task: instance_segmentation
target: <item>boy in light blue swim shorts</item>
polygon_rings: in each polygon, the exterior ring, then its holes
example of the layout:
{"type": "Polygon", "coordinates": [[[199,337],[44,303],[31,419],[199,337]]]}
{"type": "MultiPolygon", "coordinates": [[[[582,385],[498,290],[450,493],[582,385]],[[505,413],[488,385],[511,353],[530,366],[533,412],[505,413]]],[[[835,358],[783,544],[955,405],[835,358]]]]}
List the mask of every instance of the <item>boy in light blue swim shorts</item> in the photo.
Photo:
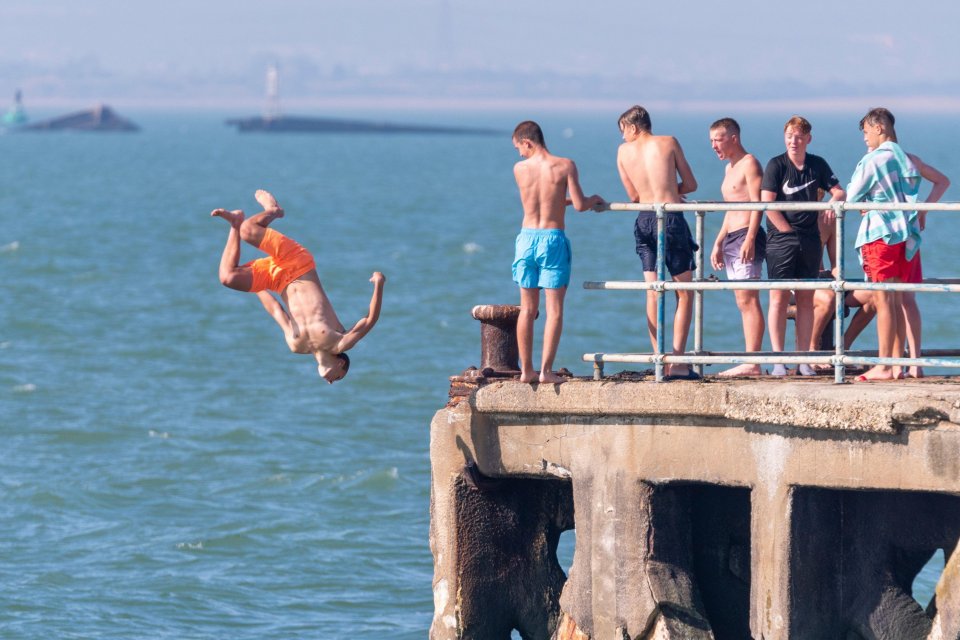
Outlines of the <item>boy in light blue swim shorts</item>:
{"type": "Polygon", "coordinates": [[[524,211],[522,228],[516,240],[516,251],[513,266],[513,279],[521,288],[521,309],[517,324],[517,334],[521,371],[520,382],[559,383],[565,381],[552,370],[562,328],[563,301],[570,278],[571,248],[564,232],[565,207],[570,203],[579,211],[590,209],[601,211],[607,207],[605,201],[597,195],[585,197],[580,186],[576,166],[572,160],[552,155],[547,150],[541,129],[535,122],[525,121],[518,125],[513,134],[513,144],[523,159],[515,164],[514,171],[524,211]],[[546,313],[542,361],[539,373],[534,370],[532,363],[533,325],[539,311],[540,289],[545,289],[546,313]]]}
{"type": "Polygon", "coordinates": [[[513,279],[520,287],[530,289],[558,289],[569,285],[572,257],[570,244],[563,229],[531,229],[523,228],[516,238],[515,258],[512,267],[513,279]]]}

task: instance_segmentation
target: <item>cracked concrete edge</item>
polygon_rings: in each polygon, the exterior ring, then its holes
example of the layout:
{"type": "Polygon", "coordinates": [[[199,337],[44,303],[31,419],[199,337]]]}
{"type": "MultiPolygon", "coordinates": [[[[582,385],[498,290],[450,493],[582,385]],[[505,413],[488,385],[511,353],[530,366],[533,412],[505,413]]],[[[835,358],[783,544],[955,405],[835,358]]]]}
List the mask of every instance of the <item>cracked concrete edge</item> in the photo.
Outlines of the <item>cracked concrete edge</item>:
{"type": "Polygon", "coordinates": [[[701,417],[761,425],[788,426],[824,430],[895,434],[905,427],[915,428],[934,427],[944,421],[960,424],[960,384],[894,383],[852,386],[817,381],[803,382],[748,380],[717,383],[675,382],[659,384],[653,382],[572,380],[561,385],[533,385],[510,381],[500,381],[486,385],[473,392],[469,404],[479,413],[550,416],[634,416],[642,418],[672,418],[701,417]]]}

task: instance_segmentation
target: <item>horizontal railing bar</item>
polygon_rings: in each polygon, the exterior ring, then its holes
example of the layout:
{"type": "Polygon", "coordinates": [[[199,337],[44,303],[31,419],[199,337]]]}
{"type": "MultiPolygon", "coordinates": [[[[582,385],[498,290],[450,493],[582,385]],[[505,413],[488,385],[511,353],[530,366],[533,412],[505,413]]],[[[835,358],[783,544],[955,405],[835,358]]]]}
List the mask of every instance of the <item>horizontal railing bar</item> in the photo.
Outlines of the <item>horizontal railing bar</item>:
{"type": "Polygon", "coordinates": [[[841,356],[792,356],[784,354],[776,354],[745,356],[713,356],[695,355],[623,354],[589,353],[582,356],[583,361],[600,363],[653,364],[660,362],[667,364],[798,364],[855,365],[912,366],[951,368],[960,368],[960,359],[928,358],[892,358],[841,356]]]}
{"type": "MultiPolygon", "coordinates": [[[[740,357],[760,355],[774,352],[714,351],[705,351],[687,353],[691,355],[718,356],[740,357]]],[[[923,351],[923,357],[956,357],[960,358],[960,349],[925,349],[923,351]]],[[[793,351],[775,352],[777,355],[791,356],[820,356],[827,355],[832,356],[836,354],[833,350],[822,350],[818,351],[793,351]]],[[[877,349],[871,350],[845,350],[845,355],[856,357],[876,357],[877,349]]]]}
{"type": "Polygon", "coordinates": [[[585,281],[582,288],[592,290],[656,290],[673,291],[690,290],[714,291],[737,290],[836,290],[850,291],[861,290],[878,290],[907,292],[956,293],[960,292],[960,284],[944,284],[928,283],[922,284],[879,282],[820,280],[709,280],[684,282],[672,281],[585,281]]]}
{"type": "Polygon", "coordinates": [[[681,203],[608,203],[606,210],[613,211],[654,211],[661,206],[665,212],[681,212],[702,211],[706,212],[747,211],[828,211],[838,208],[844,211],[881,210],[889,210],[960,211],[960,202],[946,202],[928,203],[924,202],[900,203],[851,202],[847,201],[831,202],[740,202],[694,201],[681,203]]]}

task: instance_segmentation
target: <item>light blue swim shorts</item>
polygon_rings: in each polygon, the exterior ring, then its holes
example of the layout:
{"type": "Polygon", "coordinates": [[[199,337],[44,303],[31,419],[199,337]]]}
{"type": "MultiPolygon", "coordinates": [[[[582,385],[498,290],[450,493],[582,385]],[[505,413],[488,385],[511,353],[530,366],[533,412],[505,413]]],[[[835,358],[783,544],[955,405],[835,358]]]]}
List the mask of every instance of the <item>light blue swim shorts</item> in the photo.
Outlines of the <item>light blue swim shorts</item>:
{"type": "Polygon", "coordinates": [[[516,239],[515,259],[512,266],[513,280],[522,288],[542,288],[555,289],[567,286],[570,279],[572,255],[570,244],[563,230],[559,229],[530,229],[522,228],[516,239]]]}

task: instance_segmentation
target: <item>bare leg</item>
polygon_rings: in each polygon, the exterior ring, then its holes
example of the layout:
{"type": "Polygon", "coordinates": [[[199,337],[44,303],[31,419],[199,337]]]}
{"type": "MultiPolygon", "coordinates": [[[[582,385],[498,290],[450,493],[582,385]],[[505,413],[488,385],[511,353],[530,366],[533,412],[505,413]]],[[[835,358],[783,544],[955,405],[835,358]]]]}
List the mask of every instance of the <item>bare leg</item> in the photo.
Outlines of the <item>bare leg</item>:
{"type": "MultiPolygon", "coordinates": [[[[897,341],[898,321],[902,312],[896,292],[882,291],[875,291],[874,296],[877,312],[878,350],[879,357],[892,357],[897,341]]],[[[894,379],[895,373],[892,367],[885,365],[876,365],[857,378],[858,381],[884,380],[894,379]]],[[[887,282],[899,282],[896,278],[887,280],[887,282]]]]}
{"type": "Polygon", "coordinates": [[[542,364],[539,379],[540,383],[560,383],[566,380],[554,373],[552,369],[562,331],[563,317],[563,303],[566,291],[566,286],[558,289],[545,289],[546,313],[542,358],[542,364]]]}
{"type": "Polygon", "coordinates": [[[809,344],[809,351],[820,350],[822,334],[825,328],[835,311],[835,294],[831,291],[818,290],[814,292],[813,305],[813,322],[811,332],[811,338],[809,344]]]}
{"type": "MultiPolygon", "coordinates": [[[[902,292],[894,292],[895,306],[897,310],[896,330],[895,339],[891,351],[892,357],[900,358],[904,357],[907,348],[905,314],[902,292]]],[[[893,366],[894,379],[904,378],[905,374],[904,367],[900,366],[893,366]]]]}
{"type": "MultiPolygon", "coordinates": [[[[920,357],[921,351],[921,344],[922,322],[919,308],[916,301],[915,292],[902,292],[903,301],[904,321],[906,335],[906,339],[909,346],[910,358],[916,358],[920,357]]],[[[907,377],[922,378],[924,376],[922,367],[912,366],[908,368],[907,377]]]]}
{"type": "Polygon", "coordinates": [[[529,383],[535,382],[538,378],[532,366],[532,347],[534,323],[538,312],[539,302],[539,289],[521,288],[521,308],[517,323],[517,335],[521,369],[520,382],[529,383]]]}
{"type": "Polygon", "coordinates": [[[249,268],[239,267],[240,249],[240,228],[244,221],[244,213],[240,210],[228,211],[224,209],[216,209],[209,214],[213,217],[221,217],[230,223],[227,241],[222,254],[219,267],[219,279],[224,286],[241,291],[249,291],[253,283],[253,275],[249,268]]]}
{"type": "MultiPolygon", "coordinates": [[[[790,298],[790,290],[771,290],[769,295],[768,324],[772,350],[776,352],[783,352],[785,343],[787,309],[790,298]]],[[[773,375],[786,376],[786,369],[784,365],[778,364],[773,367],[773,375]]]]}
{"type": "MultiPolygon", "coordinates": [[[[735,290],[735,298],[742,317],[746,352],[757,352],[761,349],[764,330],[764,318],[758,291],[735,290]]],[[[717,373],[719,377],[729,377],[761,374],[761,368],[759,364],[741,364],[717,373]]]]}
{"type": "MultiPolygon", "coordinates": [[[[795,328],[797,350],[801,351],[808,347],[811,341],[813,323],[814,301],[814,291],[795,291],[796,305],[795,328]]],[[[809,364],[800,364],[797,371],[802,375],[815,375],[816,373],[809,364]]]]}
{"type": "Polygon", "coordinates": [[[874,301],[873,292],[869,291],[860,290],[851,292],[847,294],[847,306],[860,306],[854,316],[851,320],[844,334],[844,348],[848,350],[862,331],[866,328],[876,315],[877,311],[874,301]]]}
{"type": "Polygon", "coordinates": [[[254,197],[265,210],[245,220],[240,229],[241,238],[248,243],[259,248],[265,233],[266,228],[276,219],[284,217],[284,211],[279,206],[273,195],[264,190],[257,190],[254,197]]]}
{"type": "MultiPolygon", "coordinates": [[[[692,316],[694,296],[692,291],[677,291],[677,305],[674,318],[672,353],[676,355],[684,355],[692,316]]],[[[665,374],[682,376],[689,375],[690,369],[688,364],[673,364],[666,367],[665,374]]],[[[691,282],[693,273],[689,271],[673,276],[673,280],[680,282],[691,282]]]]}
{"type": "MultiPolygon", "coordinates": [[[[651,290],[647,290],[646,295],[646,314],[648,334],[651,342],[653,352],[657,354],[658,348],[656,336],[657,326],[657,313],[658,293],[651,290]]],[[[643,273],[645,282],[653,282],[657,280],[656,273],[644,271],[643,273]]]]}

